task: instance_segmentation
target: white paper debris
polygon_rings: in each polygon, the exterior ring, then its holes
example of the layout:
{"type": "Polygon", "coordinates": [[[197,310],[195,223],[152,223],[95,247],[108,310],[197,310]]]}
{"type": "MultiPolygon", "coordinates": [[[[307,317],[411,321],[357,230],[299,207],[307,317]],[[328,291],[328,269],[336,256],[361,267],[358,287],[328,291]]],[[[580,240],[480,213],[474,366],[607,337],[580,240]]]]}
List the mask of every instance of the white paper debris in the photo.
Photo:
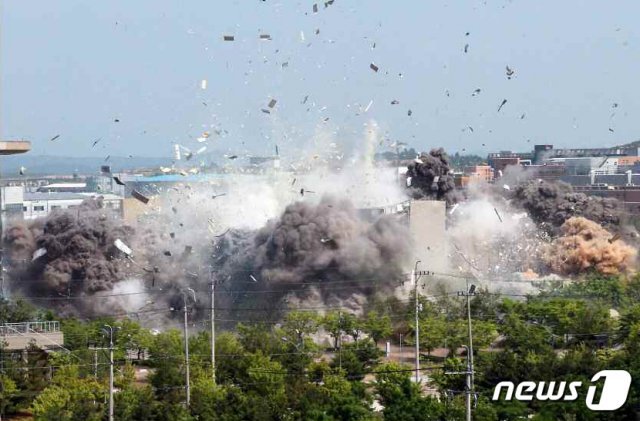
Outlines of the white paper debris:
{"type": "Polygon", "coordinates": [[[411,185],[412,177],[407,177],[406,182],[407,187],[410,187],[411,185]]]}
{"type": "Polygon", "coordinates": [[[32,257],[32,261],[33,261],[47,254],[47,250],[44,248],[39,248],[33,253],[32,257]]]}
{"type": "Polygon", "coordinates": [[[128,256],[131,256],[132,252],[132,250],[123,242],[119,239],[117,239],[114,241],[114,245],[121,251],[128,256]]]}
{"type": "Polygon", "coordinates": [[[202,90],[206,90],[207,88],[207,80],[205,79],[204,78],[201,82],[201,88],[202,90]]]}
{"type": "Polygon", "coordinates": [[[457,203],[453,205],[449,213],[451,215],[453,214],[458,207],[460,205],[457,203]]]}

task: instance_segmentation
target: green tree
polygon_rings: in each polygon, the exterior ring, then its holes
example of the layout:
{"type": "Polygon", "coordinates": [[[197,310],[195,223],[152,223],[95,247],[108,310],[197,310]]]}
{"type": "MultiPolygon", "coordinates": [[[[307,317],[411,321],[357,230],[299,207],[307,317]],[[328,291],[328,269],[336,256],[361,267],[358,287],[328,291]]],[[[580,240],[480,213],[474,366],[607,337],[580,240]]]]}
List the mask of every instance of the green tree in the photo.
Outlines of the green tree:
{"type": "Polygon", "coordinates": [[[364,321],[364,325],[365,333],[373,340],[376,345],[382,340],[387,338],[391,335],[393,331],[390,317],[386,314],[382,315],[376,311],[369,311],[364,321]]]}

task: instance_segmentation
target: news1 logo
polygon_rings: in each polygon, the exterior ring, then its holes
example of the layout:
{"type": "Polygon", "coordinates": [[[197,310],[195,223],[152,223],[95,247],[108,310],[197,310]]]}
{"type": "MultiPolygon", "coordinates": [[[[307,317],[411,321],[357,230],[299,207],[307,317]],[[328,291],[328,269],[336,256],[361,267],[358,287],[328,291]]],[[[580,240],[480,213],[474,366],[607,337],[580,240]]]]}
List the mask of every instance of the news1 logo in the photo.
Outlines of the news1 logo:
{"type": "MultiPolygon", "coordinates": [[[[522,382],[517,385],[509,381],[504,381],[497,384],[492,397],[493,401],[500,400],[502,390],[506,391],[504,399],[508,401],[514,397],[519,401],[531,401],[535,399],[541,401],[575,401],[579,396],[583,384],[579,381],[568,382],[564,381],[539,382],[527,381],[522,382]]],[[[587,388],[586,404],[589,409],[595,411],[614,411],[620,408],[626,402],[631,382],[631,376],[626,370],[604,370],[595,374],[591,379],[592,384],[587,388]],[[598,388],[594,383],[604,378],[604,384],[602,385],[599,402],[594,402],[598,388]]]]}

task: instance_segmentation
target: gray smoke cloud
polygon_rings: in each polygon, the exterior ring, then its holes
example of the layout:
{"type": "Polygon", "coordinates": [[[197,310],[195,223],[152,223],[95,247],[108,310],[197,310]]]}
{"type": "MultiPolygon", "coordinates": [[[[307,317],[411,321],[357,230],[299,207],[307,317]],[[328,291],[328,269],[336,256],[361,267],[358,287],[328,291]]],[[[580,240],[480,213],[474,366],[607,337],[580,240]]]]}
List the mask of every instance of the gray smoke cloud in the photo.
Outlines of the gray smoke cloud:
{"type": "Polygon", "coordinates": [[[324,303],[341,303],[357,294],[370,295],[379,292],[391,292],[403,277],[402,273],[409,247],[407,228],[390,216],[383,216],[372,222],[362,219],[350,201],[325,195],[317,204],[298,202],[289,205],[281,216],[258,231],[230,231],[215,244],[214,258],[215,278],[229,289],[237,289],[242,285],[249,285],[246,295],[238,294],[231,302],[257,302],[249,291],[268,289],[280,292],[263,299],[261,305],[276,309],[286,306],[287,297],[295,296],[297,300],[304,300],[305,296],[320,294],[324,303]]]}
{"type": "Polygon", "coordinates": [[[513,205],[525,210],[536,223],[549,232],[557,233],[559,228],[570,218],[580,216],[596,222],[606,228],[618,231],[624,222],[624,211],[622,203],[615,199],[592,196],[588,196],[583,193],[573,191],[571,185],[561,182],[552,182],[541,180],[531,180],[518,186],[510,193],[509,197],[513,205]]]}
{"type": "MultiPolygon", "coordinates": [[[[88,199],[75,209],[53,211],[47,218],[27,223],[20,222],[10,226],[5,233],[5,244],[7,251],[7,259],[10,264],[9,273],[11,280],[11,287],[22,291],[25,295],[34,297],[89,296],[102,291],[109,291],[126,276],[126,267],[123,263],[122,254],[114,245],[115,239],[119,238],[128,243],[134,233],[132,228],[116,220],[103,206],[101,199],[88,199]],[[47,252],[39,255],[38,250],[47,252]]],[[[82,309],[85,305],[80,299],[76,305],[82,309]]]]}
{"type": "Polygon", "coordinates": [[[406,175],[410,189],[410,195],[415,199],[427,199],[446,200],[448,204],[454,203],[462,199],[462,194],[456,190],[453,174],[452,176],[448,156],[442,147],[437,149],[433,149],[428,153],[422,153],[416,160],[408,166],[406,175]]]}
{"type": "MultiPolygon", "coordinates": [[[[223,318],[239,307],[273,309],[272,314],[287,306],[287,300],[319,299],[324,303],[361,302],[352,298],[391,291],[402,278],[404,259],[409,248],[407,228],[390,216],[371,221],[362,218],[349,200],[325,196],[316,204],[297,202],[289,205],[281,215],[257,230],[229,230],[212,244],[207,238],[191,239],[193,247],[178,238],[180,233],[166,232],[161,227],[170,225],[171,215],[160,215],[154,220],[132,228],[103,209],[100,200],[87,200],[78,209],[55,211],[46,218],[27,223],[17,223],[8,228],[5,238],[10,266],[11,288],[29,297],[36,297],[36,304],[52,307],[66,315],[87,316],[127,312],[144,313],[145,307],[181,309],[182,305],[182,290],[189,286],[198,292],[198,303],[207,296],[211,274],[218,285],[217,301],[223,318]],[[118,238],[133,249],[130,259],[113,244],[118,238]],[[42,248],[47,251],[33,260],[34,253],[42,248]],[[120,292],[123,297],[104,298],[120,292]]],[[[196,309],[207,309],[208,305],[197,304],[196,309]]]]}

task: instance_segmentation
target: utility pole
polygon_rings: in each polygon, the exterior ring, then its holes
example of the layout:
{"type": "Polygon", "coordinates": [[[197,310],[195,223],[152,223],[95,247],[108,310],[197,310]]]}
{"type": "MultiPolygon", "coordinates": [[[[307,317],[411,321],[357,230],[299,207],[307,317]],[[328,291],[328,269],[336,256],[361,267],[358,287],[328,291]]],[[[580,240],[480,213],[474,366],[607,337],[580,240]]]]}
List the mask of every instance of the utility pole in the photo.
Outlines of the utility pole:
{"type": "Polygon", "coordinates": [[[187,292],[190,292],[193,296],[194,301],[196,301],[195,292],[192,288],[187,288],[182,290],[184,305],[183,309],[184,311],[184,330],[185,352],[185,379],[186,401],[186,406],[189,407],[190,405],[190,383],[189,360],[189,353],[188,330],[188,321],[187,292]]]}
{"type": "Polygon", "coordinates": [[[108,417],[109,421],[114,421],[114,376],[113,343],[113,334],[114,328],[109,325],[104,325],[104,331],[108,330],[110,340],[109,343],[109,359],[110,363],[109,382],[109,413],[108,417]]]}
{"type": "Polygon", "coordinates": [[[215,354],[215,282],[213,276],[213,271],[212,269],[210,274],[211,298],[211,307],[210,311],[211,327],[211,360],[212,376],[213,384],[216,385],[216,377],[215,354]]]}
{"type": "Polygon", "coordinates": [[[471,421],[471,398],[474,393],[474,377],[473,354],[472,328],[470,306],[470,297],[475,295],[476,285],[472,285],[470,287],[467,279],[467,287],[466,291],[459,291],[457,296],[465,296],[466,298],[467,310],[469,343],[468,346],[464,346],[467,351],[467,369],[465,373],[466,375],[466,417],[467,421],[471,421]]]}
{"type": "Polygon", "coordinates": [[[414,286],[415,310],[415,381],[418,382],[420,381],[420,363],[419,359],[420,355],[419,346],[420,339],[419,338],[419,313],[421,309],[421,305],[419,301],[418,284],[419,279],[423,275],[429,275],[432,273],[428,271],[418,271],[418,266],[421,262],[421,260],[417,260],[415,263],[414,269],[412,272],[412,278],[414,286]]]}
{"type": "Polygon", "coordinates": [[[417,384],[420,379],[419,373],[420,369],[419,352],[419,307],[418,288],[418,284],[417,269],[420,262],[422,261],[418,260],[415,263],[414,269],[412,275],[414,286],[415,310],[415,380],[417,384]]]}

